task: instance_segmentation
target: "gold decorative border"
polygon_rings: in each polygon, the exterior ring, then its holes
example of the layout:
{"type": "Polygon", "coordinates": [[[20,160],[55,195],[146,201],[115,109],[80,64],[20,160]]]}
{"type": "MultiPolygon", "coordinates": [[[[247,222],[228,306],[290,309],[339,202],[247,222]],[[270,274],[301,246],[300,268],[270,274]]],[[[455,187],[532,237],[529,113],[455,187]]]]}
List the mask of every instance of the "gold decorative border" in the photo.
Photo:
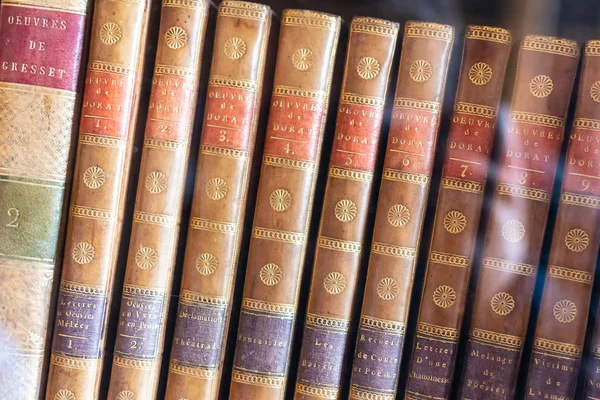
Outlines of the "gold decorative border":
{"type": "Polygon", "coordinates": [[[359,242],[349,241],[332,238],[321,236],[318,239],[318,247],[331,250],[337,251],[357,253],[360,253],[362,249],[362,244],[359,242]]]}
{"type": "Polygon", "coordinates": [[[338,388],[321,387],[312,385],[304,384],[306,383],[297,382],[295,387],[296,393],[303,394],[321,399],[330,399],[334,400],[338,399],[338,388]]]}
{"type": "Polygon", "coordinates": [[[158,75],[175,76],[185,78],[189,78],[193,80],[197,80],[197,73],[192,69],[182,67],[174,66],[163,64],[155,64],[154,74],[158,75]]]}
{"type": "Polygon", "coordinates": [[[572,281],[573,282],[587,284],[593,284],[594,274],[584,271],[573,269],[552,265],[548,266],[548,276],[559,279],[572,281]]]}
{"type": "Polygon", "coordinates": [[[350,32],[355,33],[364,33],[372,35],[386,36],[394,38],[398,35],[398,31],[401,25],[396,22],[387,21],[383,19],[368,17],[354,17],[352,20],[352,24],[350,27],[350,32]]]}
{"type": "Polygon", "coordinates": [[[155,213],[150,213],[139,211],[135,211],[133,217],[134,222],[150,224],[170,227],[174,225],[174,220],[173,216],[155,213]]]}
{"type": "Polygon", "coordinates": [[[360,105],[372,107],[382,109],[385,104],[385,99],[379,97],[369,96],[352,93],[347,92],[343,92],[341,96],[340,103],[343,104],[360,105]]]}
{"type": "Polygon", "coordinates": [[[242,1],[223,1],[219,8],[219,16],[226,16],[263,21],[267,18],[269,10],[267,6],[260,4],[242,1]]]}
{"type": "Polygon", "coordinates": [[[421,322],[417,325],[417,334],[420,334],[451,341],[458,341],[459,337],[459,333],[458,329],[421,322]]]}
{"type": "Polygon", "coordinates": [[[58,366],[72,369],[85,370],[89,370],[95,367],[98,361],[97,359],[88,359],[68,357],[55,354],[51,354],[51,364],[58,366]]]}
{"type": "Polygon", "coordinates": [[[112,220],[114,216],[113,210],[107,210],[88,207],[76,205],[72,205],[70,208],[70,214],[75,217],[79,217],[84,218],[100,220],[112,220]]]}
{"type": "Polygon", "coordinates": [[[401,258],[414,259],[416,255],[416,249],[414,248],[398,246],[386,244],[378,242],[373,242],[371,251],[374,253],[379,254],[401,258]]]}
{"type": "Polygon", "coordinates": [[[576,118],[573,123],[573,128],[583,129],[590,130],[600,130],[600,120],[583,118],[576,118]]]}
{"type": "Polygon", "coordinates": [[[471,265],[471,261],[469,258],[459,255],[440,252],[432,251],[430,253],[429,260],[432,262],[445,265],[462,268],[469,268],[471,265]]]}
{"type": "Polygon", "coordinates": [[[485,344],[490,344],[499,345],[514,350],[520,350],[523,345],[523,341],[520,337],[511,335],[503,334],[492,331],[474,328],[470,331],[470,339],[476,342],[482,342],[485,344]]]}
{"type": "Polygon", "coordinates": [[[315,163],[311,161],[297,160],[275,156],[269,155],[263,155],[263,165],[267,165],[293,169],[311,172],[315,172],[315,163]]]}
{"type": "Polygon", "coordinates": [[[529,188],[501,183],[496,184],[496,190],[499,195],[507,195],[516,197],[525,198],[531,200],[544,202],[546,203],[550,201],[550,193],[543,190],[529,188]]]}
{"type": "Polygon", "coordinates": [[[285,383],[285,377],[279,377],[271,375],[261,375],[250,373],[247,371],[242,371],[238,368],[234,367],[232,375],[232,381],[240,383],[258,386],[276,388],[282,388],[285,383]]]}
{"type": "Polygon", "coordinates": [[[281,23],[281,25],[307,27],[318,28],[333,31],[339,29],[340,22],[339,17],[329,14],[305,10],[291,10],[289,9],[284,11],[281,23]]]}
{"type": "Polygon", "coordinates": [[[564,128],[564,118],[561,118],[549,115],[533,113],[517,111],[511,111],[511,121],[545,126],[553,128],[560,129],[564,128]]]}
{"type": "Polygon", "coordinates": [[[164,8],[165,7],[169,7],[189,9],[193,9],[202,10],[204,2],[196,0],[163,0],[162,4],[164,8]]]}
{"type": "Polygon", "coordinates": [[[18,6],[32,9],[71,13],[85,16],[86,12],[88,9],[88,2],[84,0],[64,0],[52,2],[48,2],[47,0],[4,0],[1,5],[12,6],[18,6]]]}
{"type": "Polygon", "coordinates": [[[588,40],[585,46],[585,55],[588,56],[600,56],[600,41],[598,40],[588,40]]]}
{"type": "Polygon", "coordinates": [[[81,144],[88,145],[105,147],[114,148],[120,148],[125,146],[126,141],[122,139],[104,136],[92,134],[79,134],[79,143],[81,144]]]}
{"type": "Polygon", "coordinates": [[[130,67],[112,63],[96,60],[90,60],[88,63],[87,69],[93,71],[111,73],[127,76],[133,75],[134,69],[130,67]]]}
{"type": "Polygon", "coordinates": [[[337,330],[345,332],[349,330],[350,325],[350,321],[344,319],[324,317],[316,314],[308,313],[306,316],[306,325],[316,327],[337,330]]]}
{"type": "Polygon", "coordinates": [[[123,295],[141,296],[155,298],[163,299],[166,295],[165,291],[161,289],[145,287],[125,284],[123,287],[123,295]]]}
{"type": "Polygon", "coordinates": [[[465,39],[473,39],[489,41],[505,44],[510,44],[512,40],[512,36],[509,30],[501,28],[486,26],[468,25],[465,35],[465,39]]]}
{"type": "Polygon", "coordinates": [[[62,291],[91,296],[103,297],[106,296],[107,292],[106,288],[102,286],[83,285],[79,283],[70,281],[62,280],[60,284],[60,290],[62,291]]]}
{"type": "Polygon", "coordinates": [[[211,369],[200,367],[190,367],[175,363],[176,362],[171,362],[169,366],[170,371],[177,374],[181,375],[190,376],[201,379],[213,379],[216,377],[217,371],[213,369],[211,369]]]}
{"type": "Polygon", "coordinates": [[[239,159],[248,159],[248,152],[240,150],[234,149],[215,146],[212,145],[202,144],[201,149],[201,154],[222,157],[226,158],[239,159]]]}
{"type": "Polygon", "coordinates": [[[113,356],[113,364],[117,366],[126,368],[144,370],[152,370],[155,364],[155,361],[136,360],[124,358],[117,356],[113,356]]]}
{"type": "Polygon", "coordinates": [[[220,233],[235,234],[238,230],[237,224],[233,223],[222,222],[205,219],[196,217],[192,217],[190,221],[190,228],[193,229],[201,230],[220,233]]]}
{"type": "Polygon", "coordinates": [[[272,313],[283,314],[290,314],[285,317],[294,317],[296,310],[296,306],[293,304],[288,304],[269,302],[253,299],[248,298],[244,297],[242,303],[242,313],[244,308],[250,310],[272,313]]]}
{"type": "Polygon", "coordinates": [[[462,102],[458,102],[455,104],[454,111],[458,113],[493,119],[497,118],[497,111],[495,108],[487,106],[472,103],[462,102]]]}
{"type": "Polygon", "coordinates": [[[573,193],[567,192],[563,192],[561,197],[561,201],[567,204],[597,209],[600,209],[600,198],[592,196],[585,196],[573,193]]]}
{"type": "Polygon", "coordinates": [[[185,149],[187,145],[187,141],[179,141],[167,140],[152,138],[144,138],[144,147],[172,151],[177,151],[183,149],[185,149]]]}
{"type": "Polygon", "coordinates": [[[578,58],[580,53],[579,45],[574,41],[555,37],[531,35],[526,35],[522,43],[522,49],[525,50],[535,51],[560,55],[574,58],[578,58]]]}
{"type": "Polygon", "coordinates": [[[409,98],[397,97],[394,101],[394,107],[414,109],[425,111],[438,114],[441,110],[441,106],[439,102],[427,101],[417,99],[409,98]]]}
{"type": "Polygon", "coordinates": [[[283,231],[265,228],[259,227],[254,227],[252,237],[259,239],[277,241],[292,244],[298,245],[302,245],[304,242],[305,235],[302,233],[293,232],[289,231],[283,231]]]}
{"type": "Polygon", "coordinates": [[[285,96],[307,98],[313,100],[322,102],[326,101],[327,97],[327,93],[322,90],[313,90],[294,87],[285,86],[281,85],[274,86],[273,96],[285,96]]]}
{"type": "Polygon", "coordinates": [[[593,345],[591,351],[596,357],[600,356],[600,346],[596,345],[594,347],[593,345]]]}
{"type": "Polygon", "coordinates": [[[257,82],[249,80],[235,79],[224,76],[212,75],[209,80],[209,86],[232,87],[237,89],[248,90],[246,91],[256,92],[257,88],[257,82]]]}
{"type": "Polygon", "coordinates": [[[404,37],[414,37],[430,39],[440,40],[452,43],[454,30],[452,26],[426,22],[407,21],[405,25],[405,30],[404,37]]]}
{"type": "Polygon", "coordinates": [[[443,178],[441,184],[443,188],[478,194],[482,194],[484,190],[484,185],[481,183],[473,181],[455,179],[453,178],[443,178]]]}
{"type": "Polygon", "coordinates": [[[428,185],[430,180],[429,176],[422,174],[413,173],[402,171],[387,168],[383,170],[383,179],[398,181],[414,184],[422,185],[423,186],[428,185]]]}
{"type": "Polygon", "coordinates": [[[394,394],[376,393],[378,392],[369,391],[359,388],[354,385],[351,385],[350,392],[350,398],[360,400],[393,400],[396,398],[394,394]]]}
{"type": "Polygon", "coordinates": [[[385,331],[389,333],[390,332],[394,334],[401,335],[405,334],[406,327],[404,323],[395,321],[389,320],[373,317],[366,315],[362,315],[360,318],[360,326],[365,327],[369,329],[373,329],[385,331]]]}
{"type": "Polygon", "coordinates": [[[227,299],[222,297],[207,296],[200,293],[190,291],[186,290],[182,290],[180,294],[180,302],[186,302],[190,303],[203,304],[215,307],[222,308],[226,308],[229,303],[227,299]]]}
{"type": "Polygon", "coordinates": [[[582,347],[567,343],[550,340],[542,338],[536,338],[534,344],[534,352],[535,349],[547,351],[560,354],[562,355],[580,357],[582,354],[582,347]]]}
{"type": "Polygon", "coordinates": [[[488,257],[483,259],[483,266],[486,268],[512,273],[525,276],[535,276],[537,271],[537,267],[533,265],[526,264],[522,264],[496,258],[488,257]]]}
{"type": "Polygon", "coordinates": [[[364,182],[372,182],[373,177],[373,173],[356,170],[342,168],[336,167],[330,167],[329,172],[329,176],[335,178],[346,179],[364,182]]]}

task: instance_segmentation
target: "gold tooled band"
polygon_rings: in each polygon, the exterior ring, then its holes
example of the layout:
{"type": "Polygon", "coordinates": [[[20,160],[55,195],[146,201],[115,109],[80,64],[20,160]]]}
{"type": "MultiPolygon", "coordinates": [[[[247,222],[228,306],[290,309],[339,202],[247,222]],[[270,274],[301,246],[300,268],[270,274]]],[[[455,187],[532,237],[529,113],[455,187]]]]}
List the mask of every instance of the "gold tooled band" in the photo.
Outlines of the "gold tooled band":
{"type": "Polygon", "coordinates": [[[112,73],[127,76],[133,75],[134,69],[127,66],[95,60],[90,60],[88,63],[88,70],[101,72],[112,73]]]}
{"type": "Polygon", "coordinates": [[[459,338],[459,333],[458,329],[421,322],[417,325],[417,334],[429,336],[440,339],[457,342],[459,338]]]}
{"type": "Polygon", "coordinates": [[[93,134],[79,134],[79,143],[81,144],[95,146],[114,148],[119,148],[125,146],[126,141],[122,139],[112,137],[93,134]]]}
{"type": "Polygon", "coordinates": [[[252,373],[248,371],[244,371],[237,367],[234,367],[232,375],[232,380],[235,382],[257,386],[275,388],[282,388],[285,383],[285,378],[271,375],[264,375],[252,373]]]}
{"type": "Polygon", "coordinates": [[[485,268],[497,270],[520,275],[529,276],[535,276],[537,271],[536,266],[527,264],[516,263],[511,261],[499,259],[498,258],[486,257],[483,261],[483,265],[485,268]]]}
{"type": "Polygon", "coordinates": [[[363,400],[393,400],[397,397],[392,393],[382,392],[376,392],[372,390],[366,390],[362,388],[357,387],[356,385],[352,385],[350,389],[350,399],[363,400]]]}
{"type": "Polygon", "coordinates": [[[226,298],[222,297],[207,296],[202,294],[186,290],[182,290],[180,296],[180,302],[192,303],[199,304],[207,305],[212,307],[221,308],[226,308],[229,302],[226,298]]]}
{"type": "Polygon", "coordinates": [[[140,360],[130,359],[118,356],[113,356],[113,364],[120,367],[132,369],[145,370],[152,370],[155,364],[155,361],[140,360]]]}
{"type": "Polygon", "coordinates": [[[98,361],[95,359],[90,359],[76,358],[70,357],[54,354],[52,354],[51,359],[51,364],[58,366],[72,369],[83,370],[88,370],[94,368],[98,361]]]}
{"type": "Polygon", "coordinates": [[[229,87],[255,92],[257,89],[257,85],[255,81],[238,79],[233,79],[228,77],[216,75],[212,75],[209,80],[209,85],[214,86],[225,87],[229,87]]]}
{"type": "Polygon", "coordinates": [[[311,172],[315,172],[315,163],[311,161],[297,160],[281,157],[270,155],[263,155],[263,165],[275,166],[280,167],[299,170],[311,172]]]}
{"type": "Polygon", "coordinates": [[[371,250],[374,253],[389,256],[408,259],[414,259],[416,255],[416,249],[414,248],[398,246],[381,243],[377,242],[373,242],[371,250]]]}
{"type": "Polygon", "coordinates": [[[582,356],[582,350],[581,346],[577,346],[569,343],[560,342],[546,339],[542,338],[536,338],[534,344],[534,350],[541,350],[545,352],[549,352],[554,353],[565,356],[578,357],[582,356]]]}
{"type": "Polygon", "coordinates": [[[382,109],[385,104],[385,99],[379,97],[369,96],[352,93],[346,92],[342,92],[340,103],[350,105],[359,105],[372,107],[382,109]]]}
{"type": "Polygon", "coordinates": [[[512,40],[512,36],[510,31],[501,28],[486,26],[469,25],[465,33],[465,39],[472,39],[490,41],[505,44],[510,44],[512,40]]]}
{"type": "Polygon", "coordinates": [[[177,362],[171,362],[169,368],[172,372],[179,375],[190,376],[195,378],[204,379],[213,379],[216,375],[216,371],[214,368],[196,367],[190,367],[176,363],[177,362]]]}
{"type": "Polygon", "coordinates": [[[394,107],[415,109],[429,112],[438,114],[441,110],[441,106],[439,102],[427,101],[417,99],[397,97],[394,101],[394,107]]]}
{"type": "Polygon", "coordinates": [[[54,11],[71,13],[85,15],[88,4],[86,0],[61,0],[49,2],[46,0],[6,0],[1,3],[5,5],[21,6],[33,9],[37,9],[54,11]]]}
{"type": "Polygon", "coordinates": [[[253,232],[253,237],[259,239],[275,241],[287,243],[297,245],[302,245],[304,242],[305,235],[302,233],[293,232],[289,231],[283,231],[259,227],[254,227],[253,232]]]}
{"type": "Polygon", "coordinates": [[[349,321],[344,319],[324,317],[316,314],[308,313],[306,317],[306,325],[319,328],[323,328],[341,331],[345,332],[349,330],[350,325],[349,321]]]}
{"type": "Polygon", "coordinates": [[[588,56],[600,56],[600,40],[591,40],[586,43],[585,50],[585,55],[588,56]]]}
{"type": "Polygon", "coordinates": [[[141,296],[145,297],[161,299],[165,297],[165,292],[161,289],[144,287],[140,286],[132,285],[125,284],[123,288],[123,295],[141,296]]]}
{"type": "Polygon", "coordinates": [[[196,73],[193,69],[174,66],[162,64],[156,64],[155,67],[154,73],[158,75],[176,76],[195,80],[197,78],[196,73]]]}
{"type": "Polygon", "coordinates": [[[398,34],[399,28],[399,24],[391,21],[369,17],[356,17],[352,19],[351,30],[352,33],[360,33],[376,35],[395,38],[398,34]]]}
{"type": "Polygon", "coordinates": [[[454,30],[452,26],[426,22],[408,21],[405,25],[405,32],[404,37],[411,37],[440,40],[448,42],[453,41],[453,36],[454,30]]]}
{"type": "Polygon", "coordinates": [[[333,400],[338,399],[338,389],[336,388],[324,387],[316,386],[298,382],[296,385],[296,393],[303,394],[321,399],[331,399],[333,400]]]}
{"type": "Polygon", "coordinates": [[[220,233],[233,234],[237,232],[238,228],[235,223],[229,223],[194,217],[192,217],[190,221],[190,228],[200,230],[220,233]]]}
{"type": "Polygon", "coordinates": [[[545,36],[527,35],[523,40],[521,48],[524,50],[534,51],[547,53],[576,58],[579,57],[580,50],[578,44],[574,41],[560,38],[545,36]]]}
{"type": "Polygon", "coordinates": [[[527,112],[513,111],[511,113],[511,121],[514,122],[526,123],[545,126],[558,129],[562,129],[564,126],[564,120],[565,119],[549,115],[532,113],[527,112]]]}
{"type": "Polygon", "coordinates": [[[413,173],[402,171],[386,168],[383,172],[383,179],[397,181],[425,186],[429,183],[429,176],[422,174],[413,173]]]}
{"type": "Polygon", "coordinates": [[[340,21],[339,17],[329,14],[305,10],[298,10],[288,9],[283,12],[283,15],[281,25],[288,26],[294,26],[318,28],[333,31],[337,30],[339,27],[340,21]]]}
{"type": "Polygon", "coordinates": [[[230,0],[221,2],[219,9],[219,16],[224,16],[265,21],[268,15],[269,9],[266,5],[242,1],[228,1],[230,0]]]}
{"type": "Polygon", "coordinates": [[[570,281],[578,283],[589,284],[593,283],[594,274],[584,271],[573,269],[552,265],[548,266],[548,276],[553,278],[570,281]]]}
{"type": "Polygon", "coordinates": [[[292,87],[280,85],[276,85],[273,91],[273,96],[285,96],[306,98],[317,101],[323,102],[327,100],[327,92],[320,90],[315,90],[292,87]]]}
{"type": "Polygon", "coordinates": [[[510,196],[523,198],[536,201],[539,201],[547,203],[550,201],[550,193],[544,190],[528,188],[519,186],[501,183],[496,184],[496,190],[499,195],[506,195],[510,196]]]}
{"type": "Polygon", "coordinates": [[[69,281],[63,280],[60,285],[60,292],[67,292],[89,296],[102,297],[106,296],[107,292],[105,287],[101,286],[82,285],[76,282],[69,281]]]}
{"type": "Polygon", "coordinates": [[[336,167],[330,167],[329,174],[330,177],[345,179],[364,182],[372,182],[373,177],[373,173],[356,170],[349,169],[336,167]]]}
{"type": "Polygon", "coordinates": [[[448,189],[461,191],[465,192],[478,194],[482,194],[484,189],[484,185],[478,182],[459,179],[449,178],[443,178],[441,183],[443,188],[448,189]]]}
{"type": "Polygon", "coordinates": [[[165,7],[181,8],[188,9],[203,10],[204,6],[204,1],[194,0],[163,0],[162,4],[164,8],[165,7]]]}
{"type": "Polygon", "coordinates": [[[242,304],[242,309],[271,313],[275,313],[280,314],[284,317],[291,318],[295,315],[296,309],[295,305],[291,304],[268,302],[244,297],[242,304]]]}
{"type": "Polygon", "coordinates": [[[563,192],[560,200],[566,204],[587,207],[589,208],[600,209],[600,198],[592,196],[585,196],[567,192],[563,192]]]}
{"type": "Polygon", "coordinates": [[[600,130],[600,120],[583,118],[578,118],[574,120],[573,124],[573,128],[576,128],[590,130],[600,130]]]}
{"type": "Polygon", "coordinates": [[[465,114],[475,116],[487,118],[491,119],[495,119],[497,115],[497,112],[495,108],[487,106],[476,104],[464,102],[458,102],[455,104],[454,111],[457,113],[465,114]]]}
{"type": "Polygon", "coordinates": [[[440,252],[432,251],[431,250],[429,258],[431,262],[455,267],[464,268],[469,268],[471,264],[471,260],[467,257],[459,255],[440,252]]]}
{"type": "Polygon", "coordinates": [[[70,214],[75,217],[79,217],[84,218],[100,220],[112,220],[114,216],[113,210],[107,210],[88,207],[81,206],[77,205],[72,205],[70,208],[70,214]]]}
{"type": "Polygon", "coordinates": [[[174,225],[174,218],[173,216],[155,213],[150,213],[139,211],[134,211],[133,221],[138,223],[142,223],[170,227],[174,225]]]}
{"type": "Polygon", "coordinates": [[[332,238],[321,236],[318,239],[318,247],[331,250],[338,251],[354,253],[360,253],[362,249],[362,244],[359,242],[349,241],[332,238]]]}
{"type": "Polygon", "coordinates": [[[523,345],[523,341],[520,337],[511,335],[503,334],[492,331],[474,328],[470,333],[470,339],[476,342],[487,344],[498,345],[507,348],[511,350],[520,350],[523,345]]]}
{"type": "Polygon", "coordinates": [[[248,152],[240,150],[223,147],[220,147],[211,145],[203,144],[201,147],[201,154],[206,155],[221,157],[235,159],[248,159],[248,152]]]}
{"type": "Polygon", "coordinates": [[[171,151],[177,151],[186,148],[187,142],[185,141],[179,141],[167,140],[152,138],[144,138],[144,147],[164,150],[171,151]]]}
{"type": "Polygon", "coordinates": [[[404,335],[406,327],[404,323],[396,321],[388,320],[374,317],[366,315],[362,315],[360,319],[360,327],[373,330],[379,330],[398,335],[404,335]]]}

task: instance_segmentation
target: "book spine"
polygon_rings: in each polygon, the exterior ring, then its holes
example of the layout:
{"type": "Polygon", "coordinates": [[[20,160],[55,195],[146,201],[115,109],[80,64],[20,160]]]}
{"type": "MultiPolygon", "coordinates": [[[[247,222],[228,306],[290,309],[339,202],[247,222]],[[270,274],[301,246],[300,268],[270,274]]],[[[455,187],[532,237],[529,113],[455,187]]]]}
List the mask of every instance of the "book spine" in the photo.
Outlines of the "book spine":
{"type": "Polygon", "coordinates": [[[347,57],[326,189],[314,264],[295,392],[295,399],[337,399],[341,383],[353,302],[371,196],[372,181],[379,145],[382,120],[390,70],[399,27],[397,23],[372,18],[356,17],[351,22],[347,57]]]}
{"type": "MultiPolygon", "coordinates": [[[[585,377],[585,381],[584,400],[594,400],[600,398],[600,324],[596,323],[590,345],[590,353],[584,363],[585,377]]],[[[587,202],[589,204],[597,207],[600,206],[595,196],[591,197],[587,196],[578,196],[577,198],[587,202]]],[[[600,309],[596,310],[595,321],[600,321],[600,309]]]]}
{"type": "Polygon", "coordinates": [[[405,327],[414,272],[414,268],[429,188],[446,79],[455,30],[451,26],[422,22],[408,21],[405,26],[399,73],[379,195],[362,310],[360,316],[358,337],[353,361],[350,394],[350,399],[363,399],[372,398],[391,399],[395,398],[405,327]]]}
{"type": "Polygon", "coordinates": [[[223,1],[219,8],[214,46],[214,52],[207,97],[194,194],[183,268],[182,284],[172,347],[166,395],[166,400],[177,400],[183,398],[217,400],[231,306],[248,191],[250,167],[254,148],[262,88],[265,57],[271,20],[270,8],[264,5],[238,1],[223,1]]]}
{"type": "Polygon", "coordinates": [[[574,399],[586,329],[594,274],[600,241],[600,233],[597,228],[600,222],[600,206],[592,207],[585,205],[589,202],[598,204],[600,200],[600,169],[600,108],[598,104],[600,97],[595,93],[594,85],[598,78],[600,41],[591,41],[586,44],[577,103],[563,177],[562,190],[549,258],[548,266],[534,340],[526,387],[526,399],[560,398],[574,399]]]}
{"type": "Polygon", "coordinates": [[[527,329],[533,292],[557,164],[564,135],[564,124],[579,58],[579,46],[570,40],[529,35],[525,37],[521,46],[509,121],[503,129],[503,146],[499,162],[498,175],[487,228],[480,274],[474,299],[473,313],[459,393],[459,399],[513,399],[524,338],[527,329]]]}
{"type": "Polygon", "coordinates": [[[283,399],[288,372],[301,274],[304,261],[327,110],[334,62],[340,27],[340,18],[332,15],[304,10],[285,10],[282,17],[273,93],[268,123],[244,288],[241,312],[237,333],[230,395],[230,399],[243,399],[256,398],[283,399]]]}
{"type": "Polygon", "coordinates": [[[69,398],[94,399],[98,397],[106,334],[106,324],[121,232],[124,204],[137,113],[149,3],[135,0],[98,0],[95,4],[89,59],[86,74],[73,185],[65,245],[65,250],[52,345],[51,363],[46,395],[46,399],[69,398]]]}
{"type": "Polygon", "coordinates": [[[411,360],[409,367],[405,399],[422,399],[426,398],[449,399],[458,345],[459,335],[466,302],[474,248],[478,230],[484,190],[496,127],[498,106],[501,98],[506,67],[510,51],[511,33],[503,29],[484,26],[468,26],[466,30],[458,88],[450,128],[430,247],[427,259],[427,266],[411,360]]]}
{"type": "Polygon", "coordinates": [[[155,398],[161,364],[167,312],[171,290],[183,196],[196,103],[201,60],[208,9],[208,1],[180,1],[175,4],[170,0],[163,0],[159,31],[159,39],[149,102],[149,110],[146,123],[136,198],[115,343],[108,398],[155,398]]]}
{"type": "Polygon", "coordinates": [[[44,1],[19,1],[5,0],[0,7],[0,129],[0,248],[0,291],[3,297],[0,318],[0,383],[0,398],[39,398],[46,368],[50,313],[56,291],[54,278],[63,228],[64,193],[70,169],[70,152],[78,103],[76,93],[78,87],[88,5],[86,1],[74,2],[60,0],[44,1]],[[26,23],[35,17],[48,22],[48,27],[26,23]]]}

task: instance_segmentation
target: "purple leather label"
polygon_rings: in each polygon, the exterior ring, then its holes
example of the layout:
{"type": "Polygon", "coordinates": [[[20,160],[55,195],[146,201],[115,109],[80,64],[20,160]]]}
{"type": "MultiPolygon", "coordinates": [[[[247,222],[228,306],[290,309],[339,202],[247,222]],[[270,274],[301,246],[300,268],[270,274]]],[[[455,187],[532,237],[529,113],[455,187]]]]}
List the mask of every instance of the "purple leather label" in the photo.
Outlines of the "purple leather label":
{"type": "Polygon", "coordinates": [[[106,296],[66,291],[61,289],[59,293],[55,327],[52,348],[53,352],[72,357],[83,358],[100,358],[100,343],[103,331],[106,300],[106,296]]]}
{"type": "Polygon", "coordinates": [[[417,334],[415,342],[408,376],[407,389],[408,394],[420,395],[427,398],[449,398],[451,387],[451,382],[456,354],[458,346],[456,342],[449,341],[425,337],[417,334]]]}
{"type": "Polygon", "coordinates": [[[592,355],[585,363],[586,376],[585,391],[585,399],[588,400],[596,399],[600,398],[600,359],[597,355],[592,355]]]}
{"type": "Polygon", "coordinates": [[[242,309],[236,341],[236,348],[234,366],[240,369],[266,373],[273,375],[285,376],[294,318],[291,314],[265,313],[242,309]]]}
{"type": "Polygon", "coordinates": [[[115,355],[126,358],[145,360],[155,358],[158,352],[159,346],[159,335],[162,322],[165,301],[164,292],[152,291],[152,293],[145,293],[144,289],[129,290],[125,287],[122,299],[115,345],[115,355]]]}
{"type": "Polygon", "coordinates": [[[520,351],[481,343],[469,340],[467,347],[465,365],[460,387],[459,398],[464,399],[475,399],[504,400],[513,398],[521,352],[520,351]]]}
{"type": "Polygon", "coordinates": [[[390,331],[371,329],[365,326],[361,325],[359,329],[357,344],[353,366],[351,385],[355,386],[388,393],[395,393],[398,379],[398,372],[402,350],[404,335],[390,331]]]}
{"type": "Polygon", "coordinates": [[[526,393],[526,398],[531,399],[552,399],[573,400],[577,382],[580,361],[579,357],[569,358],[565,356],[556,356],[551,354],[538,352],[534,350],[529,366],[526,393]]]}
{"type": "Polygon", "coordinates": [[[343,331],[330,330],[307,325],[304,331],[304,333],[298,378],[300,382],[331,387],[339,387],[340,383],[344,355],[346,346],[347,332],[343,331]]]}
{"type": "Polygon", "coordinates": [[[219,365],[221,350],[223,343],[223,335],[227,306],[214,306],[185,301],[181,301],[179,306],[171,356],[174,363],[187,365],[193,367],[204,367],[215,368],[219,365]]]}

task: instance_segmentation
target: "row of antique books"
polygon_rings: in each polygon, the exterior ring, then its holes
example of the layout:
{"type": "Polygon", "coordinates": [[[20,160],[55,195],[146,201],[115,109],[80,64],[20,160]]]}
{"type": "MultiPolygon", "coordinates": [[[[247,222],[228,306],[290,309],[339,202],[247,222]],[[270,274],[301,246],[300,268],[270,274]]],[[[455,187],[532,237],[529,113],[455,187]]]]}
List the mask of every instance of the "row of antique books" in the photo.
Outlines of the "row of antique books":
{"type": "MultiPolygon", "coordinates": [[[[508,30],[484,26],[466,27],[459,76],[447,76],[455,28],[430,22],[405,22],[398,47],[399,23],[357,16],[344,29],[338,16],[305,10],[287,10],[282,13],[272,93],[266,131],[257,130],[271,13],[266,5],[226,0],[218,8],[207,93],[198,93],[201,66],[209,3],[204,0],[162,0],[159,32],[130,235],[122,235],[143,71],[149,4],[135,0],[95,0],[86,70],[80,74],[88,4],[63,0],[4,0],[0,14],[0,399],[96,400],[105,384],[111,400],[155,399],[160,384],[170,400],[222,398],[220,379],[230,379],[229,399],[284,399],[289,378],[295,380],[293,399],[339,399],[344,387],[353,400],[390,400],[396,398],[399,376],[407,377],[404,399],[448,399],[454,387],[460,399],[512,399],[519,374],[526,374],[527,399],[572,399],[579,375],[590,304],[600,233],[600,41],[588,41],[583,49],[571,40],[533,35],[520,38],[513,96],[505,121],[496,123],[512,41],[508,30]],[[531,348],[523,348],[562,144],[566,158],[540,308],[531,348]],[[438,199],[424,277],[414,338],[404,339],[428,197],[438,199]],[[188,160],[194,150],[199,156],[185,244],[179,302],[170,305],[188,160]],[[446,79],[458,80],[438,191],[429,193],[446,79]],[[109,337],[108,321],[121,241],[129,243],[115,337],[109,337]],[[329,92],[341,28],[349,31],[341,94],[329,92]],[[256,137],[265,135],[255,209],[246,210],[256,137]],[[486,184],[493,192],[480,257],[474,258],[486,184]],[[311,219],[320,219],[313,266],[305,266],[311,219]],[[393,105],[385,102],[396,46],[401,53],[393,105]],[[573,125],[564,126],[580,60],[582,64],[573,125]],[[494,184],[486,182],[497,129],[501,145],[494,184]],[[318,171],[327,171],[321,213],[313,213],[318,171]],[[328,107],[331,95],[340,96],[334,132],[325,132],[328,107]],[[308,301],[298,302],[303,270],[312,272],[308,301]],[[172,343],[165,341],[168,306],[177,307],[172,343]],[[468,298],[472,298],[467,340],[458,348],[468,298]],[[472,267],[479,265],[475,292],[468,294],[472,267]],[[333,135],[331,154],[321,154],[324,135],[333,135]],[[306,315],[302,332],[294,332],[298,312],[306,315]],[[198,95],[206,99],[203,115],[195,115],[198,95]],[[250,237],[247,257],[240,257],[243,235],[250,237]],[[233,298],[235,281],[243,281],[242,298],[233,298]],[[245,212],[255,212],[253,225],[244,229],[245,212]],[[104,363],[113,363],[107,382],[101,380],[104,363]],[[233,355],[233,368],[222,368],[226,351],[233,355]],[[229,321],[233,304],[241,308],[239,320],[229,321]],[[200,149],[189,148],[193,133],[200,135],[200,149]],[[194,118],[203,118],[202,132],[193,132],[194,118]],[[234,347],[225,346],[229,331],[236,331],[234,347]],[[299,358],[296,375],[290,377],[291,359],[299,358]],[[381,132],[386,115],[390,115],[389,132],[381,132]],[[460,354],[463,372],[453,375],[460,354]],[[529,365],[520,364],[524,353],[531,354],[529,365]],[[370,204],[375,208],[374,221],[368,221],[370,204]],[[236,273],[238,264],[245,265],[245,275],[236,273]],[[387,149],[378,163],[380,143],[387,149]],[[402,357],[411,360],[400,370],[402,357]]],[[[587,374],[586,399],[600,398],[600,332],[594,336],[587,374]]]]}

